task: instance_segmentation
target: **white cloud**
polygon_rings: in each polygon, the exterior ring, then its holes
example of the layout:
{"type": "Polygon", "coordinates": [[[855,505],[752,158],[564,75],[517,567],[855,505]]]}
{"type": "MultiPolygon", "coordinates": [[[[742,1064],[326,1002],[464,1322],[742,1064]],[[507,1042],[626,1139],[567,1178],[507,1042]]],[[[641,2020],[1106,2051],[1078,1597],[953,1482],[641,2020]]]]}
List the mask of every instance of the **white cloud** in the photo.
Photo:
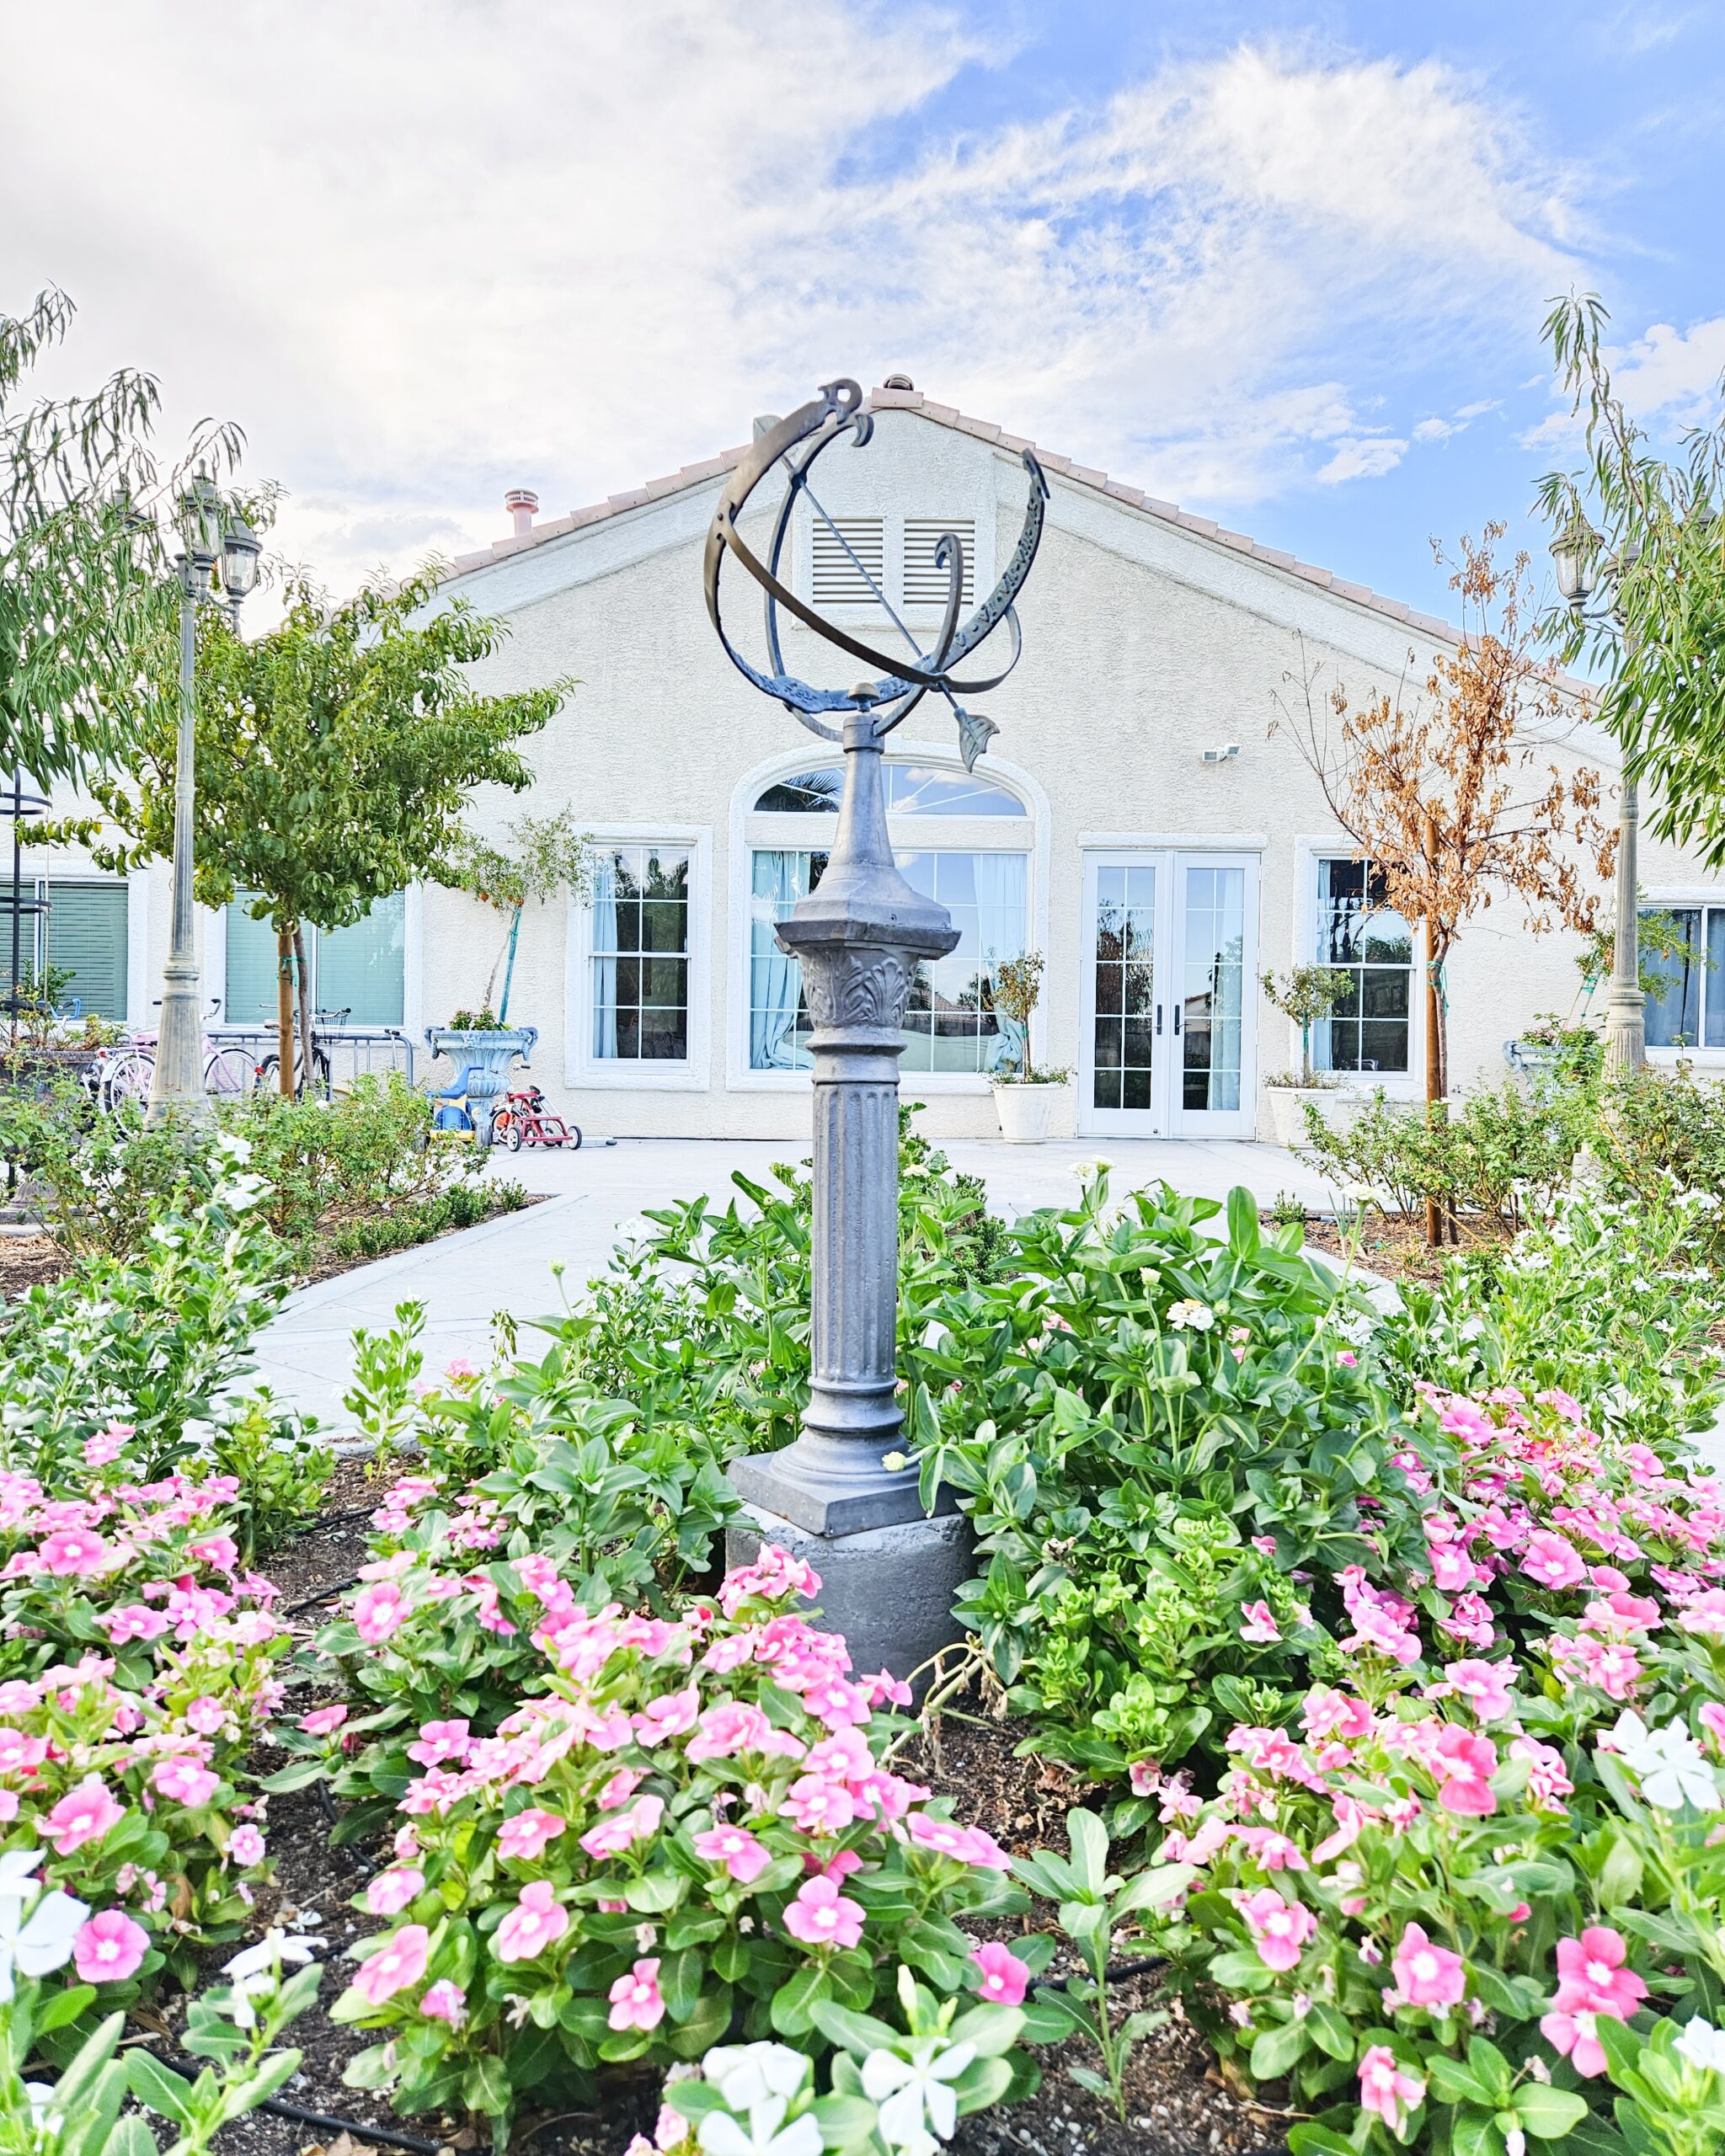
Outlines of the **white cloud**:
{"type": "Polygon", "coordinates": [[[1669,324],[1655,324],[1626,350],[1610,354],[1615,387],[1628,410],[1638,418],[1681,426],[1717,416],[1725,359],[1725,314],[1697,323],[1682,333],[1669,324]]]}
{"type": "Polygon", "coordinates": [[[836,371],[908,371],[931,393],[1170,495],[1220,504],[1387,470],[1407,445],[1365,424],[1383,375],[1519,318],[1576,271],[1561,242],[1581,189],[1535,156],[1514,120],[1454,72],[1247,45],[1207,62],[1170,64],[1102,104],[956,136],[931,134],[922,106],[983,59],[950,18],[929,8],[819,0],[633,0],[627,9],[542,0],[371,0],[363,9],[316,0],[268,13],[196,0],[64,0],[13,17],[0,96],[0,305],[54,278],[83,303],[79,362],[153,366],[185,419],[211,409],[248,425],[254,469],[289,485],[281,543],[341,583],[366,565],[502,536],[504,487],[535,485],[549,515],[742,440],[754,411],[783,408],[836,371]],[[31,88],[77,73],[77,125],[31,88]]]}
{"type": "Polygon", "coordinates": [[[1353,439],[1339,445],[1332,456],[1314,475],[1320,483],[1334,484],[1358,478],[1379,477],[1397,467],[1409,446],[1406,440],[1377,437],[1353,439]]]}

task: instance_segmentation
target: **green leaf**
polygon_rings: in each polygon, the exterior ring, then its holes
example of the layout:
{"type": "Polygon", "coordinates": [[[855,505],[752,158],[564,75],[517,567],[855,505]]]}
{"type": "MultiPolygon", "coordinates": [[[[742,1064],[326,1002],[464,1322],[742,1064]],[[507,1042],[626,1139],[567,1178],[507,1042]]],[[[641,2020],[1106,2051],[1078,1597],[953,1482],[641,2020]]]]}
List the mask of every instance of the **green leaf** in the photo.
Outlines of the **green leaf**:
{"type": "Polygon", "coordinates": [[[1302,2021],[1294,2019],[1266,2029],[1255,2038],[1249,2057],[1252,2077],[1258,2081],[1278,2079],[1289,2072],[1307,2048],[1307,2032],[1302,2021]]]}
{"type": "Polygon", "coordinates": [[[1250,1189],[1236,1185],[1227,1193],[1226,1208],[1229,1246],[1233,1257],[1242,1260],[1257,1257],[1260,1246],[1260,1226],[1258,1204],[1250,1189]]]}
{"type": "Polygon", "coordinates": [[[494,2120],[507,2117],[512,2105],[511,2083],[505,2061],[494,2054],[486,2054],[475,2060],[462,2075],[461,2085],[462,2101],[469,2110],[483,2112],[494,2120]]]}
{"type": "Polygon", "coordinates": [[[1505,2156],[1506,2146],[1504,2137],[1490,2111],[1470,2106],[1457,2112],[1451,2126],[1451,2142],[1454,2156],[1505,2156]]]}
{"type": "Polygon", "coordinates": [[[37,2034],[46,2033],[76,2020],[93,2001],[96,1995],[94,1988],[85,1983],[72,1986],[51,1998],[35,2017],[37,2034]]]}
{"type": "Polygon", "coordinates": [[[1291,2156],[1359,2156],[1354,2144],[1331,2129],[1317,2122],[1307,2121],[1293,2126],[1287,2136],[1291,2156]]]}
{"type": "Polygon", "coordinates": [[[1106,1883],[1109,1843],[1107,1830],[1098,1816],[1080,1806],[1069,1812],[1065,1822],[1072,1853],[1072,1866],[1082,1899],[1101,1897],[1106,1883]]]}
{"type": "Polygon", "coordinates": [[[183,2126],[190,2124],[193,2116],[189,2100],[192,2084],[160,2063],[141,2049],[127,2054],[126,2063],[128,2085],[137,2100],[158,2114],[183,2126]]]}
{"type": "Polygon", "coordinates": [[[1197,1875],[1196,1868],[1188,1865],[1170,1865],[1149,1868],[1131,1878],[1112,1905],[1116,1919],[1145,1909],[1161,1907],[1185,1892],[1197,1875]]]}
{"type": "Polygon", "coordinates": [[[810,2020],[830,2041],[861,2058],[877,2049],[890,2049],[899,2040],[897,2033],[887,2024],[870,2015],[854,2011],[830,1999],[815,2000],[810,2009],[810,2020]]]}
{"type": "Polygon", "coordinates": [[[791,2038],[806,2034],[813,2025],[812,2007],[830,1995],[830,1982],[825,1970],[811,1963],[796,1971],[774,1993],[770,2003],[769,2014],[772,2026],[779,2034],[791,2038]]]}
{"type": "Polygon", "coordinates": [[[1589,2109],[1586,2100],[1578,2093],[1530,2081],[1515,2089],[1509,2104],[1526,2133],[1546,2140],[1560,2139],[1569,2134],[1589,2109]]]}

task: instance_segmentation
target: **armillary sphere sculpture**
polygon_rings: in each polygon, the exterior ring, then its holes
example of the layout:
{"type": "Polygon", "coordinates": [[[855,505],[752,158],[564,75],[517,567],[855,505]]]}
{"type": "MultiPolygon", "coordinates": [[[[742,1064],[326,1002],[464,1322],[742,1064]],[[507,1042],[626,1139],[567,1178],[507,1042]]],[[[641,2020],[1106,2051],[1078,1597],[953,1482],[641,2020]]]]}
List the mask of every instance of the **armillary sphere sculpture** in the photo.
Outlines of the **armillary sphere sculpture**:
{"type": "Polygon", "coordinates": [[[729,658],[750,681],[845,753],[845,782],[834,844],[820,883],[777,928],[779,946],[801,962],[814,1065],[814,1161],[810,1396],[798,1438],[782,1452],[737,1461],[731,1478],[754,1509],[757,1527],[733,1536],[733,1556],[745,1558],[762,1537],[787,1544],[813,1535],[825,1623],[846,1635],[857,1667],[911,1669],[953,1637],[952,1593],[966,1572],[962,1524],[947,1506],[928,1518],[915,1470],[895,1460],[903,1419],[896,1398],[898,1091],[903,1019],[918,963],[950,953],[959,939],[946,909],[916,892],[896,870],[889,839],[880,769],[884,739],[931,693],[952,706],[967,769],[998,729],[959,701],[994,689],[1016,665],[1023,644],[1015,606],[1038,552],[1049,491],[1039,465],[1027,451],[1028,501],[1019,542],[995,590],[961,625],[964,551],[956,534],[940,538],[934,559],[948,580],[940,631],[925,649],[905,627],[813,494],[809,476],[818,458],[841,439],[863,448],[874,429],[857,382],[842,379],[761,435],[724,487],[708,534],[702,568],[708,612],[729,658]],[[780,571],[797,506],[803,500],[834,536],[911,647],[909,658],[895,658],[819,614],[786,584],[780,571]],[[871,671],[848,691],[812,686],[789,673],[781,645],[781,611],[871,671]],[[721,572],[729,555],[763,591],[768,671],[753,664],[734,643],[721,613],[721,572]],[[776,471],[788,482],[762,554],[739,529],[750,497],[776,471]],[[961,679],[959,669],[1001,627],[1011,639],[1004,665],[961,679]]]}

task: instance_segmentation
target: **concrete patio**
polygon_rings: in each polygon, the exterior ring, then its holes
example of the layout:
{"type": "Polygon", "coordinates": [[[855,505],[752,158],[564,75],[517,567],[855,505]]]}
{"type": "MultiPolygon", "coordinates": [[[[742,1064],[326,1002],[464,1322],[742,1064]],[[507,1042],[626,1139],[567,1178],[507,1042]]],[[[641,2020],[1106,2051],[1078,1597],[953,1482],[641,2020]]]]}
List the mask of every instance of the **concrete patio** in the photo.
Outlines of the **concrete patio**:
{"type": "MultiPolygon", "coordinates": [[[[639,1139],[586,1146],[573,1155],[536,1150],[499,1157],[495,1172],[519,1178],[543,1203],[300,1290],[259,1341],[258,1375],[284,1401],[337,1428],[349,1420],[340,1401],[350,1378],[353,1328],[387,1326],[398,1304],[412,1299],[425,1305],[427,1371],[435,1372],[457,1356],[480,1361],[489,1353],[493,1315],[505,1310],[524,1323],[558,1309],[562,1294],[552,1267],[563,1266],[563,1286],[573,1297],[653,1208],[702,1193],[728,1198],[734,1171],[764,1180],[774,1161],[803,1157],[803,1150],[781,1143],[639,1139]]],[[[1108,1161],[1116,1193],[1164,1179],[1184,1193],[1221,1198],[1242,1183],[1266,1206],[1287,1192],[1312,1209],[1327,1209],[1335,1202],[1325,1182],[1285,1150],[1252,1143],[1128,1139],[1053,1141],[1039,1147],[1008,1147],[999,1140],[952,1140],[943,1147],[955,1166],[983,1177],[995,1209],[1010,1218],[1072,1198],[1077,1169],[1100,1158],[1108,1161]]]]}

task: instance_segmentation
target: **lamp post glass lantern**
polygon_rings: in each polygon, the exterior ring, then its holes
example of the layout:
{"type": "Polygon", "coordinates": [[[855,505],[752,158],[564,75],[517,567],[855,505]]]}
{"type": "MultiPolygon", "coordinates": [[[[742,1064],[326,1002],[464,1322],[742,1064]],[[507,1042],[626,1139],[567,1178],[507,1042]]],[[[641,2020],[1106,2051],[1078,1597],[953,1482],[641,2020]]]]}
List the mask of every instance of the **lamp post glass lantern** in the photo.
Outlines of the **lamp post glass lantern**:
{"type": "Polygon", "coordinates": [[[1048,488],[1033,455],[1024,452],[1028,496],[1019,543],[993,593],[961,624],[964,549],[954,534],[942,536],[934,558],[948,581],[940,630],[926,649],[916,643],[861,563],[875,601],[910,647],[905,656],[879,651],[858,632],[826,622],[781,579],[785,547],[798,510],[837,535],[809,480],[816,459],[841,440],[864,449],[874,425],[856,382],[841,379],[786,419],[764,427],[724,488],[708,532],[702,569],[708,612],[727,655],[752,684],[844,753],[845,782],[834,844],[820,883],[777,929],[779,947],[799,960],[813,1031],[813,1187],[810,1396],[798,1438],[785,1450],[735,1462],[731,1478],[752,1509],[757,1526],[734,1541],[734,1556],[764,1539],[808,1548],[825,1582],[821,1599],[826,1622],[845,1634],[857,1667],[913,1668],[953,1637],[952,1592],[964,1575],[964,1527],[947,1497],[926,1513],[916,1471],[895,1457],[902,1426],[896,1382],[898,1098],[903,1018],[918,964],[951,952],[959,937],[945,908],[915,892],[897,870],[888,835],[881,767],[886,736],[928,695],[943,697],[953,710],[967,768],[984,752],[995,725],[959,700],[996,687],[1015,665],[1023,643],[1014,603],[1029,573],[1041,535],[1048,488]],[[789,673],[781,643],[782,611],[869,671],[851,689],[815,687],[789,673]],[[736,647],[724,618],[719,579],[729,557],[765,592],[766,665],[756,665],[736,647]],[[738,527],[751,494],[771,478],[782,485],[767,542],[758,555],[738,527]],[[1003,664],[961,680],[955,670],[998,629],[1010,642],[1003,664]]]}
{"type": "MultiPolygon", "coordinates": [[[[1613,1075],[1637,1070],[1646,1064],[1645,997],[1640,985],[1638,921],[1638,784],[1632,766],[1626,756],[1622,770],[1614,891],[1613,965],[1605,1014],[1605,1067],[1613,1075]]],[[[1601,586],[1613,586],[1622,567],[1632,563],[1635,556],[1606,556],[1598,535],[1578,516],[1551,545],[1558,593],[1572,612],[1584,618],[1601,586]]],[[[1624,619],[1611,599],[1604,608],[1622,631],[1624,619]]]]}
{"type": "Polygon", "coordinates": [[[179,505],[183,550],[175,558],[180,597],[179,703],[176,754],[170,944],[164,968],[160,1023],[146,1120],[152,1125],[173,1118],[201,1123],[210,1112],[204,1085],[200,978],[195,946],[194,911],[196,632],[198,606],[214,597],[212,579],[219,561],[232,625],[238,629],[239,606],[257,581],[260,542],[244,519],[227,510],[212,481],[200,470],[179,505]]]}

